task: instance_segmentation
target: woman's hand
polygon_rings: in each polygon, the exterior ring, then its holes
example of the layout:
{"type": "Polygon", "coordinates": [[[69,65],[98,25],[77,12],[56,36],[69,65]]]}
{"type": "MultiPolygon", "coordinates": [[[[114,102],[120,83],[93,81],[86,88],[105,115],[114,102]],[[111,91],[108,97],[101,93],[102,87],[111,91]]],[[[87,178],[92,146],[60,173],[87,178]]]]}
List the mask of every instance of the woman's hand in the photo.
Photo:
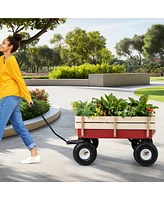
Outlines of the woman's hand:
{"type": "Polygon", "coordinates": [[[29,100],[28,103],[29,107],[30,107],[35,103],[31,100],[29,100]]]}

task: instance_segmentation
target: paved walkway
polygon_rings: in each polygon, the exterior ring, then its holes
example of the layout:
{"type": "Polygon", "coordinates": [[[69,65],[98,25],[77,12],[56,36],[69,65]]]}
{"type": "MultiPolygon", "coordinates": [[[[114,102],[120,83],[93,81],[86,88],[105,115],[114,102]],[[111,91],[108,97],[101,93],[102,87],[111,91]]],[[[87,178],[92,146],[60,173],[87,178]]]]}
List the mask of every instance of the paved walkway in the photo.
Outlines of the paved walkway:
{"type": "MultiPolygon", "coordinates": [[[[29,156],[29,153],[19,137],[15,136],[8,138],[4,138],[0,145],[0,182],[164,182],[164,126],[163,119],[164,103],[153,101],[149,101],[159,106],[159,108],[156,113],[157,125],[157,130],[153,140],[159,152],[158,159],[155,164],[150,167],[145,167],[141,166],[134,160],[133,153],[130,143],[127,139],[101,139],[97,150],[98,155],[94,163],[89,166],[81,166],[75,162],[72,156],[74,145],[68,145],[53,134],[50,129],[46,126],[31,132],[31,134],[38,147],[42,160],[41,164],[25,165],[19,164],[19,160],[23,159],[29,156]]],[[[54,122],[50,124],[56,132],[68,140],[77,139],[77,137],[74,131],[74,117],[71,111],[71,102],[78,100],[89,100],[93,97],[99,97],[102,95],[112,93],[116,96],[126,98],[129,96],[137,98],[133,93],[137,88],[141,88],[142,86],[119,87],[115,88],[111,87],[100,88],[82,87],[51,86],[47,87],[39,87],[41,88],[45,88],[49,94],[50,102],[57,105],[61,108],[61,116],[54,122]]],[[[35,88],[37,87],[29,87],[29,89],[35,88]]],[[[157,83],[158,86],[161,83],[157,83]]]]}

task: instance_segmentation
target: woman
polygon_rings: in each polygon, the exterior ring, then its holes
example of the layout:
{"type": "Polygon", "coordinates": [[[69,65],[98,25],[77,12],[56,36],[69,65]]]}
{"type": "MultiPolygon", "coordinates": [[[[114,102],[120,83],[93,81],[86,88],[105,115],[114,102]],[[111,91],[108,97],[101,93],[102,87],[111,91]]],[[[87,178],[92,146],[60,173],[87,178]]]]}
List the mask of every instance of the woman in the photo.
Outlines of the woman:
{"type": "Polygon", "coordinates": [[[17,34],[16,34],[12,37],[7,37],[0,46],[0,50],[3,54],[0,58],[0,140],[1,142],[3,136],[4,130],[9,119],[11,119],[10,120],[15,131],[20,136],[27,147],[30,150],[31,156],[24,160],[21,160],[20,163],[28,164],[32,163],[36,163],[40,162],[40,156],[36,148],[36,144],[33,141],[29,132],[24,125],[21,114],[20,109],[21,98],[24,97],[27,101],[29,106],[34,103],[32,102],[31,96],[21,74],[18,63],[17,62],[15,56],[12,55],[18,48],[20,44],[20,40],[22,39],[21,35],[17,34]]]}

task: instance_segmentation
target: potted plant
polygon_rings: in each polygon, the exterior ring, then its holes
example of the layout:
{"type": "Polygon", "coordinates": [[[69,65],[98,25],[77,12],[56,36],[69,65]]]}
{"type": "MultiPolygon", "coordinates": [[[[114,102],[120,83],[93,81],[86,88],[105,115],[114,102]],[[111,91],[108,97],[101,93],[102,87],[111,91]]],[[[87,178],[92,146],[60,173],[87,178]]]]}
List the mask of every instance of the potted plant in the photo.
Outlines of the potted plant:
{"type": "Polygon", "coordinates": [[[138,101],[128,96],[128,100],[121,98],[117,98],[112,93],[108,95],[105,94],[105,97],[96,98],[92,98],[90,102],[88,101],[76,101],[72,102],[72,111],[75,115],[75,128],[76,132],[80,138],[139,138],[152,138],[152,136],[155,132],[155,111],[158,107],[148,103],[149,98],[150,97],[146,94],[140,97],[138,101]]]}

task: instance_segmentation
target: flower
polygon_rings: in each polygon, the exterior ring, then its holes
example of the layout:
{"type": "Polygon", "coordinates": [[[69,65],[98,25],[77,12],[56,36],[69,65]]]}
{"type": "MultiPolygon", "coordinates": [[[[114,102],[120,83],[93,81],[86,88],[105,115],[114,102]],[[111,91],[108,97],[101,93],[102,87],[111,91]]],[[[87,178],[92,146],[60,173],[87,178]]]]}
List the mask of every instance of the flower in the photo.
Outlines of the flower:
{"type": "Polygon", "coordinates": [[[41,89],[37,88],[35,90],[31,90],[29,91],[33,100],[36,100],[34,99],[44,101],[48,101],[48,94],[49,93],[45,92],[45,89],[41,89]]]}
{"type": "Polygon", "coordinates": [[[154,113],[154,110],[150,108],[147,108],[147,109],[150,113],[154,113]]]}
{"type": "Polygon", "coordinates": [[[155,113],[155,112],[152,108],[148,107],[147,110],[149,114],[150,117],[154,115],[155,113]]]}

